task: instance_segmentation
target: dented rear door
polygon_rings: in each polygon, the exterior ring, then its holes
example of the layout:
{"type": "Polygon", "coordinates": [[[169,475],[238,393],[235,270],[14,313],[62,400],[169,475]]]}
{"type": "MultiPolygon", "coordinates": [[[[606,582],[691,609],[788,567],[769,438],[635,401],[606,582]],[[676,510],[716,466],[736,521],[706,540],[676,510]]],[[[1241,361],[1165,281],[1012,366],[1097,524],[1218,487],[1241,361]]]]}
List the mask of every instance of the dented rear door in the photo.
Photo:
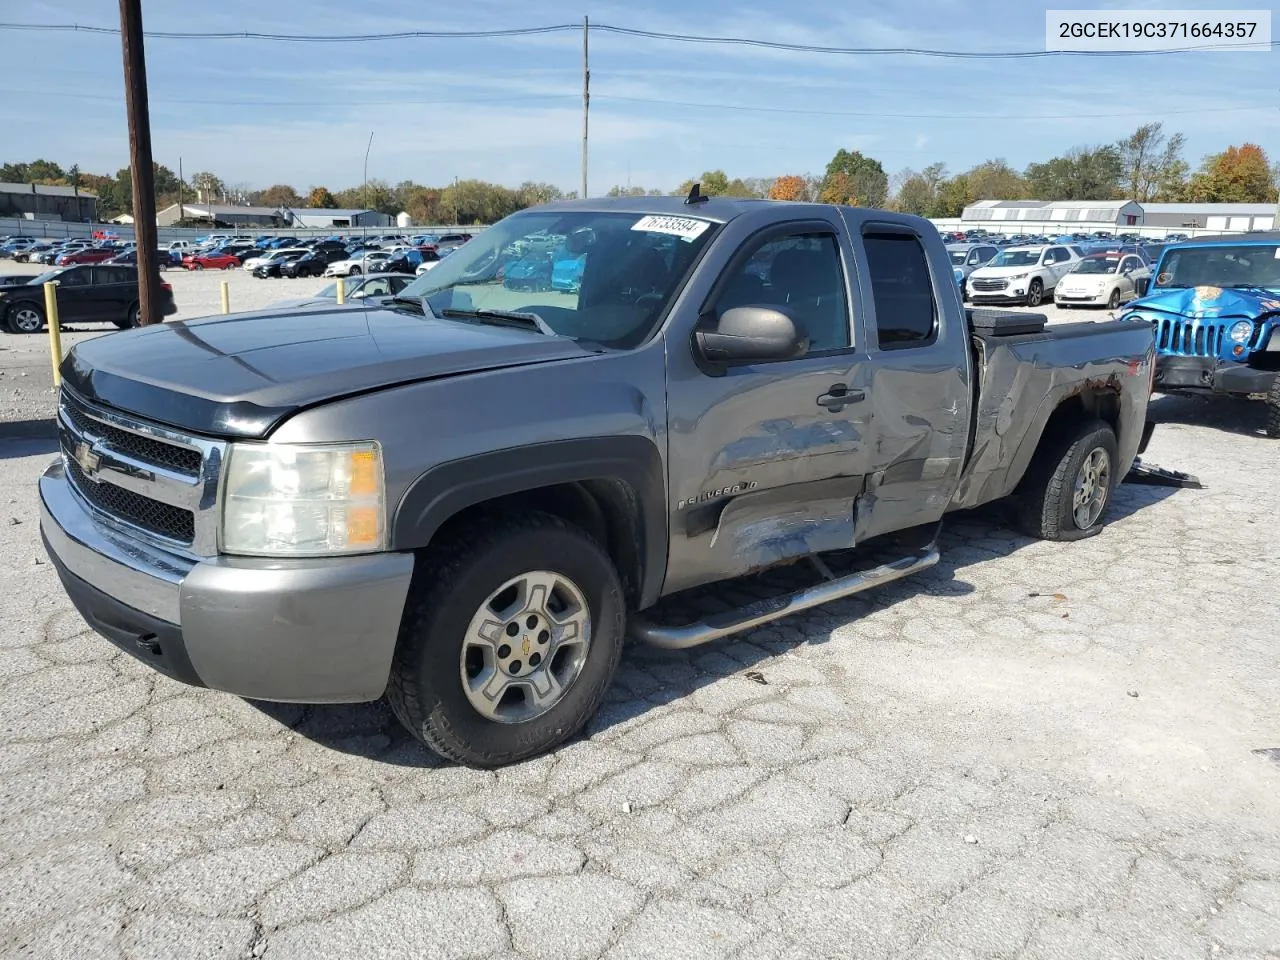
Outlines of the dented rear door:
{"type": "Polygon", "coordinates": [[[956,489],[968,450],[972,400],[972,363],[963,311],[940,237],[899,222],[876,221],[874,211],[846,210],[859,274],[863,278],[861,310],[866,328],[869,448],[865,489],[858,503],[856,531],[857,540],[940,520],[956,489]]]}

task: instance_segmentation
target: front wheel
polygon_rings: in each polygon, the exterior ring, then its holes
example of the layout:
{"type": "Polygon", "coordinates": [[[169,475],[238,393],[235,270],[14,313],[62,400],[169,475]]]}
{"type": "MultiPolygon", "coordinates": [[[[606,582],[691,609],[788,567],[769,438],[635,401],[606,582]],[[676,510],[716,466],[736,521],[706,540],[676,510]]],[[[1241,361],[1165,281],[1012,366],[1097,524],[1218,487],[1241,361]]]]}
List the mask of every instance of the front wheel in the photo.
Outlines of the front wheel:
{"type": "Polygon", "coordinates": [[[38,333],[43,327],[45,322],[43,309],[34,303],[22,303],[12,308],[8,315],[6,324],[9,332],[17,334],[29,334],[38,333]]]}
{"type": "Polygon", "coordinates": [[[360,267],[352,267],[349,271],[348,275],[354,276],[361,275],[362,271],[360,267]]]}
{"type": "Polygon", "coordinates": [[[1107,308],[1111,310],[1115,310],[1119,307],[1121,299],[1119,288],[1114,288],[1107,302],[1107,308]]]}
{"type": "Polygon", "coordinates": [[[495,519],[478,535],[471,530],[436,549],[429,561],[418,565],[424,574],[411,591],[401,629],[387,695],[394,712],[412,734],[443,757],[474,767],[494,768],[542,753],[578,733],[598,708],[617,668],[624,640],[625,608],[620,580],[606,551],[586,533],[556,516],[533,512],[495,519]]]}
{"type": "Polygon", "coordinates": [[[1041,280],[1037,279],[1033,279],[1029,285],[1027,295],[1027,307],[1036,307],[1040,305],[1043,299],[1044,293],[1043,284],[1041,280]]]}
{"type": "Polygon", "coordinates": [[[197,262],[192,265],[192,269],[196,271],[202,271],[204,268],[203,264],[197,262]]]}
{"type": "Polygon", "coordinates": [[[1110,425],[1097,419],[1086,421],[1056,437],[1045,437],[1019,489],[1021,528],[1030,536],[1053,541],[1074,541],[1098,533],[1117,481],[1118,447],[1116,436],[1110,425]]]}
{"type": "Polygon", "coordinates": [[[1270,438],[1280,438],[1280,374],[1277,375],[1267,396],[1267,416],[1265,429],[1266,435],[1270,438]]]}

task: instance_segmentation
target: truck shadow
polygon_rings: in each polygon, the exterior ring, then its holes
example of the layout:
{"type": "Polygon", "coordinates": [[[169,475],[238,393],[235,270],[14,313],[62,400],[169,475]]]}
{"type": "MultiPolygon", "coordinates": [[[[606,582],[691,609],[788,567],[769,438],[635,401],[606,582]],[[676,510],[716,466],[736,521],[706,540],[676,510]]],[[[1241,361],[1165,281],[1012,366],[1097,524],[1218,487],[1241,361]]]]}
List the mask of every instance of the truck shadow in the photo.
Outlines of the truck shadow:
{"type": "MultiPolygon", "coordinates": [[[[803,644],[827,643],[835,629],[857,622],[862,617],[920,595],[958,596],[972,593],[975,588],[961,576],[966,567],[1011,555],[1036,540],[1017,532],[1011,507],[1003,503],[951,515],[940,539],[941,562],[928,571],[869,592],[833,602],[725,640],[684,651],[665,651],[631,643],[625,651],[614,685],[584,735],[593,736],[693,694],[703,688],[732,677],[768,684],[768,661],[803,644]]],[[[297,734],[327,748],[399,766],[431,768],[449,765],[414,740],[398,723],[384,699],[373,703],[341,705],[300,705],[249,701],[252,705],[297,734]]],[[[1172,488],[1126,484],[1118,490],[1107,522],[1116,524],[1179,492],[1172,488]]]]}
{"type": "Polygon", "coordinates": [[[1224,395],[1157,395],[1152,398],[1148,408],[1148,418],[1158,424],[1175,424],[1215,428],[1239,435],[1266,439],[1265,432],[1267,408],[1265,403],[1224,395]]]}
{"type": "Polygon", "coordinates": [[[0,422],[0,459],[17,458],[56,453],[58,449],[57,431],[54,418],[0,422]]]}

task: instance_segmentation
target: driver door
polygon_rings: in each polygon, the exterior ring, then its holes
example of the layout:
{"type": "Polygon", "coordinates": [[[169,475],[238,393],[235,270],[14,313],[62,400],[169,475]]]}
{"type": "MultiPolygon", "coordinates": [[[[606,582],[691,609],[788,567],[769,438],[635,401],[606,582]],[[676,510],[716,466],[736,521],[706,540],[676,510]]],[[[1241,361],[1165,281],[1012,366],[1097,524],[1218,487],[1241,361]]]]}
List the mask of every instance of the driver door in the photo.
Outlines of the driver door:
{"type": "Polygon", "coordinates": [[[788,313],[811,346],[800,358],[710,369],[698,359],[691,338],[672,338],[667,345],[669,372],[668,444],[670,557],[665,592],[741,575],[796,556],[854,546],[855,502],[862,492],[871,452],[866,354],[855,336],[850,293],[853,261],[843,224],[834,208],[829,218],[774,224],[745,239],[728,261],[702,307],[700,325],[711,326],[726,310],[747,305],[774,306],[788,313]]]}

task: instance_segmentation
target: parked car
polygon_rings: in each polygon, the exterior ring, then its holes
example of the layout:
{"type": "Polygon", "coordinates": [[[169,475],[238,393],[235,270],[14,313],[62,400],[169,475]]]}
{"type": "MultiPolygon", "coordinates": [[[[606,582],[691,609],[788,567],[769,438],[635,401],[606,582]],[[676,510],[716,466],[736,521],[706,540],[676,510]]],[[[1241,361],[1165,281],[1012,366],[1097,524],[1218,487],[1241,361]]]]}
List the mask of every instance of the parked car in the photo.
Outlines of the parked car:
{"type": "Polygon", "coordinates": [[[63,587],[88,624],[133,656],[181,681],[258,700],[353,702],[383,697],[413,736],[455,762],[493,768],[545,752],[580,732],[603,702],[628,636],[663,649],[692,647],[934,567],[944,514],[1015,495],[1022,528],[1043,540],[1078,540],[1097,530],[1144,440],[1152,343],[1147,323],[1113,321],[1058,333],[1041,318],[965,312],[957,298],[933,296],[953,275],[943,243],[927,220],[875,209],[654,197],[562,202],[515,213],[384,304],[368,309],[214,317],[76,343],[64,367],[59,457],[40,478],[41,530],[63,587]],[[580,297],[504,308],[510,294],[472,283],[511,241],[555,226],[587,257],[580,297]],[[791,578],[769,595],[725,604],[708,620],[674,620],[662,597],[781,565],[791,578]],[[109,417],[131,461],[172,461],[197,487],[78,455],[109,417]],[[767,281],[743,267],[762,250],[768,262],[767,281]],[[868,569],[867,542],[896,552],[868,569]]]}
{"type": "Polygon", "coordinates": [[[0,258],[12,258],[16,253],[23,252],[28,250],[38,242],[35,238],[23,237],[7,240],[4,244],[0,244],[0,258]]]}
{"type": "Polygon", "coordinates": [[[1056,244],[1044,246],[1010,247],[1003,250],[986,265],[978,268],[969,275],[968,282],[970,298],[975,304],[983,303],[1020,302],[1032,307],[1040,305],[1046,294],[1051,294],[1061,277],[1071,270],[1080,257],[1072,247],[1056,244]]]}
{"type": "Polygon", "coordinates": [[[220,252],[212,252],[208,253],[194,253],[183,258],[183,266],[188,270],[200,271],[206,269],[221,269],[228,270],[238,268],[241,264],[239,258],[233,254],[220,252]]]}
{"type": "Polygon", "coordinates": [[[526,290],[536,292],[545,291],[551,289],[553,263],[549,257],[542,255],[510,262],[506,265],[502,281],[504,288],[512,290],[526,290]]]}
{"type": "Polygon", "coordinates": [[[340,248],[316,248],[294,260],[287,261],[280,266],[280,276],[288,278],[311,277],[321,277],[329,265],[335,259],[346,256],[340,248]]]}
{"type": "Polygon", "coordinates": [[[45,252],[53,249],[53,244],[48,242],[40,241],[24,247],[18,248],[12,251],[11,255],[15,262],[29,262],[31,258],[34,254],[45,252]]]}
{"type": "MultiPolygon", "coordinates": [[[[42,329],[46,321],[43,284],[52,281],[57,281],[57,301],[60,322],[110,322],[122,329],[138,325],[138,281],[136,268],[123,265],[96,264],[61,267],[46,272],[19,287],[0,287],[0,323],[9,333],[36,333],[42,329]]],[[[163,315],[168,316],[176,312],[171,284],[161,281],[160,286],[163,315]]]]}
{"type": "MultiPolygon", "coordinates": [[[[105,262],[109,264],[130,266],[137,267],[137,252],[135,248],[120,253],[105,262]]],[[[168,250],[160,247],[157,251],[157,265],[159,270],[164,271],[175,265],[168,250]]]]}
{"type": "Polygon", "coordinates": [[[960,287],[963,299],[968,300],[967,278],[977,269],[993,260],[1000,252],[995,244],[983,243],[955,243],[946,245],[951,264],[962,273],[960,287]]]}
{"type": "Polygon", "coordinates": [[[1175,232],[1175,233],[1167,233],[1164,239],[1166,243],[1176,243],[1186,241],[1190,239],[1189,235],[1185,233],[1175,232]]]}
{"type": "Polygon", "coordinates": [[[1079,306],[1103,306],[1112,310],[1144,294],[1150,279],[1150,272],[1144,260],[1135,253],[1108,253],[1090,255],[1076,262],[1072,270],[1059,281],[1054,291],[1055,305],[1064,308],[1079,306]]]}
{"type": "MultiPolygon", "coordinates": [[[[242,262],[243,269],[252,274],[258,266],[275,262],[278,267],[281,262],[301,256],[308,252],[306,248],[298,247],[288,247],[272,250],[268,249],[258,250],[254,256],[246,257],[242,262]]],[[[279,276],[278,268],[273,275],[279,276]]]]}
{"type": "Polygon", "coordinates": [[[110,259],[117,255],[118,251],[110,247],[90,247],[71,250],[58,256],[54,262],[60,266],[100,263],[110,259]]]}
{"type": "Polygon", "coordinates": [[[272,256],[267,258],[258,258],[251,274],[257,278],[278,278],[283,276],[282,271],[285,265],[306,255],[307,251],[295,248],[278,251],[272,256]]]}
{"type": "MultiPolygon", "coordinates": [[[[347,304],[353,303],[360,304],[369,300],[397,295],[409,285],[416,277],[412,274],[390,273],[379,273],[346,278],[343,281],[345,290],[344,297],[347,304]]],[[[337,280],[309,297],[283,301],[273,305],[273,309],[330,305],[336,305],[337,280]]]]}
{"type": "Polygon", "coordinates": [[[1268,437],[1280,438],[1280,231],[1255,235],[1189,240],[1167,247],[1161,255],[1148,296],[1131,303],[1123,319],[1143,319],[1152,325],[1156,350],[1155,389],[1162,393],[1211,394],[1264,398],[1267,405],[1265,428],[1268,437]]]}
{"type": "Polygon", "coordinates": [[[324,272],[324,276],[339,276],[358,275],[369,272],[377,272],[381,263],[391,258],[389,253],[378,251],[365,251],[346,259],[337,260],[329,263],[324,272]]]}
{"type": "Polygon", "coordinates": [[[581,254],[575,256],[567,251],[562,251],[553,262],[550,284],[552,289],[563,292],[575,294],[580,292],[582,279],[585,268],[585,255],[581,254]]]}

